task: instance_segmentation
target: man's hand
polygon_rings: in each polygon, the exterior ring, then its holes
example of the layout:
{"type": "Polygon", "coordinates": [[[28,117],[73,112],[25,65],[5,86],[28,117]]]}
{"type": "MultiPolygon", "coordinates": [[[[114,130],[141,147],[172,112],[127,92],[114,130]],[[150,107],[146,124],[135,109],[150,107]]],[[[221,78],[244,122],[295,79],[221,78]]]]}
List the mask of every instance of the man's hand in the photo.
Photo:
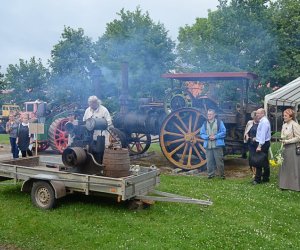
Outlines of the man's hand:
{"type": "Polygon", "coordinates": [[[209,138],[211,141],[215,140],[215,135],[210,135],[209,138]]]}
{"type": "Polygon", "coordinates": [[[261,145],[259,145],[256,150],[256,152],[261,152],[261,145]]]}

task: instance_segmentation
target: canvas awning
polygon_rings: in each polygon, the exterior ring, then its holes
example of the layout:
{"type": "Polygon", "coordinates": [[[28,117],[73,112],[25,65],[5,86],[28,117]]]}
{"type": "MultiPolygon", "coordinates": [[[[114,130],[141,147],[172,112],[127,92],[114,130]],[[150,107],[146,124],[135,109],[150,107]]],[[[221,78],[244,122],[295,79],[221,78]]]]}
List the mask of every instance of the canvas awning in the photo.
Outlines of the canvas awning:
{"type": "Polygon", "coordinates": [[[290,106],[295,108],[296,110],[300,102],[300,77],[298,77],[298,78],[289,83],[277,90],[272,93],[265,96],[264,103],[264,107],[266,111],[267,109],[268,103],[269,105],[280,106],[290,106]]]}

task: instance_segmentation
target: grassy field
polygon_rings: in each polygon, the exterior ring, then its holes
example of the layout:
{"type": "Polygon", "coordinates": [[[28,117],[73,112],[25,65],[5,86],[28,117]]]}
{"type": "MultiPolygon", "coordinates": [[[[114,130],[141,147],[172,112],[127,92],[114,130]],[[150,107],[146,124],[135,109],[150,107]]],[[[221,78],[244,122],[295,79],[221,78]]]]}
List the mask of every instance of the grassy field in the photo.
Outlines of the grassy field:
{"type": "Polygon", "coordinates": [[[14,185],[10,182],[1,182],[0,187],[0,249],[5,246],[11,249],[136,249],[300,249],[300,243],[300,192],[282,191],[277,187],[277,172],[273,169],[271,183],[252,186],[249,179],[229,179],[223,180],[217,179],[209,180],[203,177],[162,175],[159,190],[206,200],[203,194],[209,195],[214,203],[208,207],[190,204],[183,204],[158,202],[147,209],[134,211],[129,209],[123,204],[117,203],[111,199],[78,195],[69,196],[60,200],[57,208],[50,211],[42,211],[31,204],[29,195],[20,192],[21,184],[14,185]]]}
{"type": "Polygon", "coordinates": [[[0,134],[0,144],[9,144],[9,138],[8,134],[0,134]]]}
{"type": "MultiPolygon", "coordinates": [[[[300,192],[286,191],[280,190],[277,185],[277,175],[278,169],[271,169],[271,183],[254,186],[250,184],[250,178],[237,179],[229,178],[225,180],[217,179],[210,180],[201,176],[185,176],[161,175],[161,183],[157,190],[174,193],[200,199],[207,199],[204,194],[211,198],[213,205],[208,207],[190,204],[182,204],[162,202],[157,202],[148,209],[140,210],[129,210],[126,205],[107,198],[73,195],[61,199],[57,208],[50,211],[43,211],[33,206],[30,200],[30,195],[21,192],[21,183],[15,184],[11,181],[0,182],[0,249],[93,249],[273,249],[300,249],[300,192]]],[[[154,144],[152,150],[157,150],[154,144]]]]}

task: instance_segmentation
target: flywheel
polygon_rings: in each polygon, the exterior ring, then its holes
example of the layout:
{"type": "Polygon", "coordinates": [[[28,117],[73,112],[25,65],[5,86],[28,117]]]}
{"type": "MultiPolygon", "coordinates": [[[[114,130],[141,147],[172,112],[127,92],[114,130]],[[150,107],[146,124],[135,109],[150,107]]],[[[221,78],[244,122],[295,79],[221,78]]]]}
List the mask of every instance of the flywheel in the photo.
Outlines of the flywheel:
{"type": "Polygon", "coordinates": [[[67,146],[68,144],[68,135],[65,128],[65,124],[69,121],[69,119],[65,117],[63,118],[59,118],[53,121],[50,126],[49,129],[48,139],[49,137],[49,143],[52,149],[57,152],[62,153],[67,146]]]}

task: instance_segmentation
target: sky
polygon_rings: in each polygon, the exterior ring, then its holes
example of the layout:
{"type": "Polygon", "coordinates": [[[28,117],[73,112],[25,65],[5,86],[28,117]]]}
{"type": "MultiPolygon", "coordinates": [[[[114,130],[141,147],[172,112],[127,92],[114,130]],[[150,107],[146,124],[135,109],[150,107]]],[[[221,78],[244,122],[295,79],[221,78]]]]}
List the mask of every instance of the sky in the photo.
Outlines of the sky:
{"type": "Polygon", "coordinates": [[[133,11],[139,6],[144,14],[147,10],[151,18],[155,23],[161,22],[169,32],[170,37],[174,40],[177,38],[179,27],[194,24],[197,17],[207,17],[209,8],[212,11],[217,9],[218,0],[0,0],[0,72],[5,73],[6,69],[9,64],[18,64],[20,59],[28,60],[35,55],[36,59],[41,58],[44,66],[47,66],[47,60],[50,59],[51,51],[56,44],[60,41],[64,26],[68,26],[74,29],[82,28],[87,36],[91,38],[94,42],[105,33],[106,24],[111,22],[115,19],[119,19],[118,13],[123,8],[126,10],[133,11]]]}

